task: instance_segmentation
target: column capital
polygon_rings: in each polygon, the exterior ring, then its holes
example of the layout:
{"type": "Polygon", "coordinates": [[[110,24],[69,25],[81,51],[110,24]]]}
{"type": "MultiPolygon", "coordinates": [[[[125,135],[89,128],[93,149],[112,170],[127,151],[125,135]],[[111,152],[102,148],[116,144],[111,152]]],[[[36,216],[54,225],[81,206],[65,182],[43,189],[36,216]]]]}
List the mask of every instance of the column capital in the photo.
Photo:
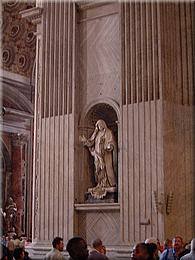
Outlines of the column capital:
{"type": "Polygon", "coordinates": [[[22,18],[26,18],[27,19],[31,22],[36,25],[41,23],[42,14],[43,12],[43,8],[41,7],[34,7],[29,9],[21,11],[20,10],[20,14],[22,18]]]}

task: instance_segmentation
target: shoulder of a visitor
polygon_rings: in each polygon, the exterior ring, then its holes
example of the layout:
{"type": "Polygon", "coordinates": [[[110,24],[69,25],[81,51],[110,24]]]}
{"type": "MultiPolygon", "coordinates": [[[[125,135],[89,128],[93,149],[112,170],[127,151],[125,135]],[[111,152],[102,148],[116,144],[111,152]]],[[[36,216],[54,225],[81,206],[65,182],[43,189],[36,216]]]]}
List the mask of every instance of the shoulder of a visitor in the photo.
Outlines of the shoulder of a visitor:
{"type": "Polygon", "coordinates": [[[160,260],[166,260],[168,255],[172,254],[171,250],[170,252],[171,249],[166,249],[161,253],[160,258],[160,260]]]}
{"type": "Polygon", "coordinates": [[[55,251],[54,252],[54,248],[52,248],[46,255],[46,257],[48,257],[52,255],[55,251]]]}

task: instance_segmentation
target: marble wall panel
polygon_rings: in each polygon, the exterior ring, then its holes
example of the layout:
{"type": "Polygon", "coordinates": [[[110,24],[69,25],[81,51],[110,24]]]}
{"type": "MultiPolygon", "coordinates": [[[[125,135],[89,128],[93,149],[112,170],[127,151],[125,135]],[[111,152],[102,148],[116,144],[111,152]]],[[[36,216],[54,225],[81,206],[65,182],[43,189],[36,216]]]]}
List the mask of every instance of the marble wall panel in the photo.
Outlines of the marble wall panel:
{"type": "Polygon", "coordinates": [[[115,211],[110,211],[106,210],[106,211],[99,210],[97,209],[96,211],[80,212],[79,213],[79,228],[78,233],[87,240],[88,244],[92,244],[90,243],[96,238],[101,238],[101,239],[106,246],[113,246],[117,245],[117,246],[121,243],[119,234],[120,230],[119,212],[115,211]]]}
{"type": "MultiPolygon", "coordinates": [[[[120,25],[118,5],[114,4],[105,5],[101,8],[92,8],[93,12],[88,15],[86,19],[78,19],[78,52],[79,62],[77,67],[78,69],[78,87],[82,93],[81,92],[80,108],[89,103],[95,100],[99,97],[109,97],[119,102],[120,94],[120,59],[121,55],[120,46],[120,25]],[[105,8],[107,8],[107,12],[105,13],[105,8]]],[[[82,9],[80,16],[83,16],[86,11],[82,9]]]]}

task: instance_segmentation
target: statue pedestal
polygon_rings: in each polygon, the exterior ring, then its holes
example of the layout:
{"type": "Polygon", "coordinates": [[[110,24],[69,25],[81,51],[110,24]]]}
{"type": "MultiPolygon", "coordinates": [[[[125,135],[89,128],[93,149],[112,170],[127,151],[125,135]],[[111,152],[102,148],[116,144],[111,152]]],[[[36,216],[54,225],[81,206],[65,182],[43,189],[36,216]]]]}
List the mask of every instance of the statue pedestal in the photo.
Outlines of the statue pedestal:
{"type": "Polygon", "coordinates": [[[98,198],[94,196],[93,195],[93,189],[95,188],[90,188],[89,187],[88,192],[85,193],[85,203],[114,203],[118,202],[118,196],[117,189],[116,187],[113,187],[109,188],[105,188],[106,190],[106,195],[102,198],[98,198]]]}

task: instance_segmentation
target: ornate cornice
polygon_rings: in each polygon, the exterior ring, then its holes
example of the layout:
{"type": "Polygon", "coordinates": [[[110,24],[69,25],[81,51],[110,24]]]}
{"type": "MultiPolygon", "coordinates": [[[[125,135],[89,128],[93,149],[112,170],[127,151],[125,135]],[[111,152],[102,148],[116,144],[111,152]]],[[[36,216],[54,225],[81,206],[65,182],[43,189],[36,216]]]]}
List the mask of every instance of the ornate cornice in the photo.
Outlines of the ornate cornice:
{"type": "Polygon", "coordinates": [[[85,10],[92,9],[98,7],[107,5],[113,3],[110,1],[101,0],[97,1],[82,1],[76,2],[76,4],[80,11],[81,10],[85,10]]]}
{"type": "Polygon", "coordinates": [[[19,12],[19,14],[20,14],[22,18],[26,18],[27,19],[31,22],[36,25],[40,23],[41,23],[42,14],[43,12],[43,8],[39,7],[35,7],[25,10],[19,12]]]}

